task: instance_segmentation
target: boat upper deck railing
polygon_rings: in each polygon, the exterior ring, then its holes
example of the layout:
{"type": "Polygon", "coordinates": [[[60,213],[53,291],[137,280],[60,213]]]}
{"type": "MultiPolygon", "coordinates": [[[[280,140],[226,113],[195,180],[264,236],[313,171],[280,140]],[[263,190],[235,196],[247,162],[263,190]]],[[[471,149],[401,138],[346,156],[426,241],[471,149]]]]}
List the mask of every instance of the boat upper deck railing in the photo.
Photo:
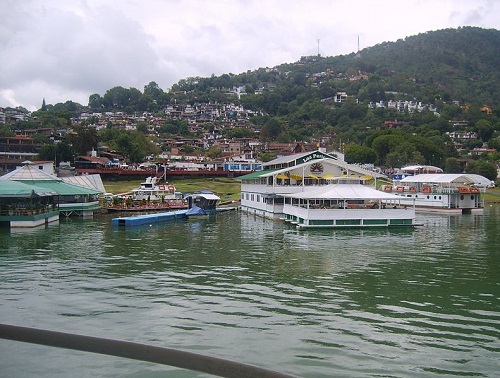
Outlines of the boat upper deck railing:
{"type": "Polygon", "coordinates": [[[292,375],[248,364],[236,362],[221,358],[180,350],[125,341],[108,339],[46,330],[12,325],[0,324],[0,338],[4,339],[62,348],[114,356],[161,364],[215,375],[220,377],[249,378],[257,377],[262,378],[292,378],[292,375]]]}

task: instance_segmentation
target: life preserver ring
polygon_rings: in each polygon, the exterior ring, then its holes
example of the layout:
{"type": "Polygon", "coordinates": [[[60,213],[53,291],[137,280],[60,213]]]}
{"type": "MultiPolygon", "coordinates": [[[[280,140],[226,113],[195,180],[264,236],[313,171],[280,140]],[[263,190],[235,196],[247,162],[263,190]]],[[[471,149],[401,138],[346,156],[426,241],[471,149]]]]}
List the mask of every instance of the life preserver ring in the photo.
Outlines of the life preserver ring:
{"type": "Polygon", "coordinates": [[[416,192],[416,188],[412,186],[410,187],[409,187],[408,191],[410,192],[414,192],[412,193],[416,192]]]}
{"type": "Polygon", "coordinates": [[[421,190],[422,193],[431,193],[431,187],[429,186],[423,186],[421,190]]]}
{"type": "Polygon", "coordinates": [[[391,192],[392,190],[392,186],[390,185],[384,185],[383,191],[384,190],[386,192],[391,192]]]}
{"type": "Polygon", "coordinates": [[[159,189],[161,190],[165,190],[165,186],[163,185],[159,185],[159,189]]]}
{"type": "Polygon", "coordinates": [[[458,189],[459,193],[464,194],[470,193],[470,189],[466,187],[458,187],[458,189]]]}
{"type": "Polygon", "coordinates": [[[397,186],[396,188],[396,192],[404,192],[404,187],[402,186],[397,186]]]}
{"type": "Polygon", "coordinates": [[[480,189],[476,187],[472,187],[474,188],[470,188],[470,193],[472,193],[476,194],[480,193],[480,189]]]}
{"type": "Polygon", "coordinates": [[[175,189],[173,185],[169,185],[168,187],[169,191],[174,191],[175,189]]]}

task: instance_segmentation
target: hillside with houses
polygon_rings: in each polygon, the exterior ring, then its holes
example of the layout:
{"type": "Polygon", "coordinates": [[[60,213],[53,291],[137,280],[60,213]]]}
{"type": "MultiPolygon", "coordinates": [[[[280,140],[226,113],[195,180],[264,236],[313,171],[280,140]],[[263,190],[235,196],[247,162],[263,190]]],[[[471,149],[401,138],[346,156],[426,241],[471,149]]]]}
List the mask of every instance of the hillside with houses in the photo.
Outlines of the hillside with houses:
{"type": "Polygon", "coordinates": [[[205,168],[217,170],[227,162],[246,161],[257,164],[278,156],[322,148],[344,154],[347,162],[376,165],[384,169],[391,169],[414,163],[438,165],[450,172],[470,170],[487,171],[499,166],[500,130],[498,95],[500,31],[475,28],[460,28],[426,33],[395,42],[375,46],[347,56],[329,57],[316,56],[302,57],[295,62],[238,74],[182,79],[165,92],[154,81],[147,84],[142,92],[134,88],[114,87],[102,94],[92,94],[87,105],[74,103],[46,104],[41,93],[41,108],[33,113],[23,108],[0,108],[0,165],[4,171],[24,160],[52,160],[73,163],[91,158],[109,159],[112,165],[138,168],[146,162],[187,164],[195,160],[205,168]],[[475,41],[474,51],[459,51],[460,43],[475,41]]]}

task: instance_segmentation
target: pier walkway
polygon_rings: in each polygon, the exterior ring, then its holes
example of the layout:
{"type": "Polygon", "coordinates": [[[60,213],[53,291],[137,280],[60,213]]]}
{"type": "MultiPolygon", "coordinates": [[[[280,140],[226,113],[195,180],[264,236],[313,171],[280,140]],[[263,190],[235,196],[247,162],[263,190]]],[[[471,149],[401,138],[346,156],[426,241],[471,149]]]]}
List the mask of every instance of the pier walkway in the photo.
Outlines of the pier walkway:
{"type": "Polygon", "coordinates": [[[112,219],[112,224],[118,226],[135,226],[147,224],[159,223],[172,220],[177,219],[187,218],[187,209],[158,213],[138,215],[125,217],[118,217],[112,219]]]}

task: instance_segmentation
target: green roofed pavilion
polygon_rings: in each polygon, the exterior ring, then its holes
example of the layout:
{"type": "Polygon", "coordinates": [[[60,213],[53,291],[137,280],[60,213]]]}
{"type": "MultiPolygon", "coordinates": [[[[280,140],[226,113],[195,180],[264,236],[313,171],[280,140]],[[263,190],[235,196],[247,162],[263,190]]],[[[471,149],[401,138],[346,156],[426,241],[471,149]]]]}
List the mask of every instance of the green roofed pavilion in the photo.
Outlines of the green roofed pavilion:
{"type": "MultiPolygon", "coordinates": [[[[0,187],[5,186],[8,182],[10,187],[14,190],[14,183],[25,185],[30,188],[36,193],[50,193],[54,197],[54,201],[58,206],[60,212],[67,216],[74,214],[79,215],[91,215],[94,211],[98,211],[102,208],[99,202],[99,196],[104,195],[103,191],[93,188],[66,182],[62,179],[58,177],[43,171],[28,163],[21,167],[0,177],[0,187]]],[[[11,197],[15,193],[10,193],[11,197]]],[[[8,196],[8,191],[5,196],[8,196]]]]}
{"type": "Polygon", "coordinates": [[[44,188],[33,185],[29,185],[24,183],[15,181],[6,180],[0,182],[0,198],[26,198],[43,197],[54,196],[58,193],[48,188],[44,188]]]}

